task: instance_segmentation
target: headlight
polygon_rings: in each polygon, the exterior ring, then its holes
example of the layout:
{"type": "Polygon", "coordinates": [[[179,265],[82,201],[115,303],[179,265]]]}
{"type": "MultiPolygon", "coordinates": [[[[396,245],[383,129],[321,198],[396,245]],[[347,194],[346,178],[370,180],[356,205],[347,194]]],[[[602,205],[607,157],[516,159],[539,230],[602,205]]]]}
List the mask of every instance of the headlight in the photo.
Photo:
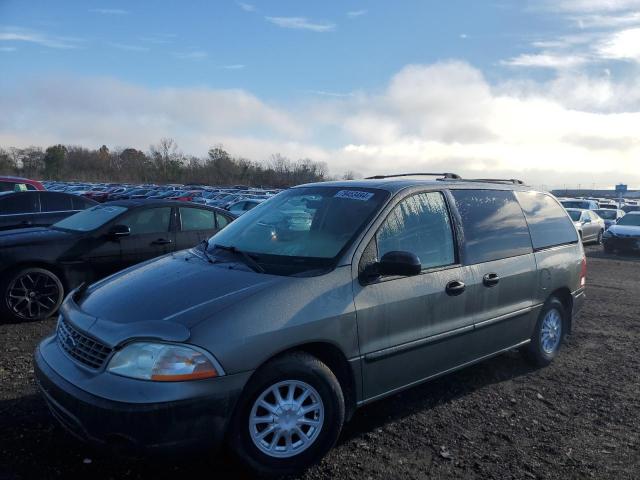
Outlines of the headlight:
{"type": "Polygon", "coordinates": [[[192,380],[216,377],[222,375],[221,369],[215,367],[212,361],[203,352],[186,346],[157,343],[140,343],[128,344],[114,355],[109,363],[107,370],[112,373],[132,378],[156,381],[179,381],[192,380]]]}

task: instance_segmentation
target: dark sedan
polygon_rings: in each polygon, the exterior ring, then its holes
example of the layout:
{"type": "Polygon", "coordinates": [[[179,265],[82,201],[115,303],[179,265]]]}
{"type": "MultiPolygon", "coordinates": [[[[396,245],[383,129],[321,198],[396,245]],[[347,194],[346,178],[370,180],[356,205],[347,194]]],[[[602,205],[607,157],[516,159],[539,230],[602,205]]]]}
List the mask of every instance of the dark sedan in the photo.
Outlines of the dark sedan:
{"type": "Polygon", "coordinates": [[[95,201],[68,193],[30,190],[31,191],[7,192],[0,193],[0,230],[14,229],[18,228],[47,226],[57,222],[84,209],[97,205],[95,201]]]}
{"type": "Polygon", "coordinates": [[[48,317],[57,310],[66,292],[84,283],[90,283],[130,266],[152,258],[198,245],[224,227],[235,218],[233,214],[216,208],[174,201],[124,200],[97,205],[71,216],[47,228],[33,228],[0,232],[0,319],[14,321],[34,320],[48,317]]]}

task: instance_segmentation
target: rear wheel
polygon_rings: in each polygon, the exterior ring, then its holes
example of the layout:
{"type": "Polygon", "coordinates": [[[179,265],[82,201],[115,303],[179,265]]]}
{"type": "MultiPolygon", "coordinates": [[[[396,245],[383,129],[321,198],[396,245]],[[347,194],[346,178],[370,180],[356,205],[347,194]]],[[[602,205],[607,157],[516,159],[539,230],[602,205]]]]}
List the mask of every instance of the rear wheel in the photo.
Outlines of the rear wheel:
{"type": "Polygon", "coordinates": [[[3,320],[18,322],[46,319],[56,312],[63,300],[64,290],[61,280],[54,273],[47,269],[32,267],[14,271],[8,274],[6,279],[2,281],[0,286],[2,294],[2,303],[0,311],[3,320]]]}
{"type": "Polygon", "coordinates": [[[541,366],[547,366],[557,356],[563,342],[567,328],[568,315],[562,302],[557,297],[551,297],[546,302],[541,311],[532,336],[526,352],[530,361],[536,365],[541,366]]]}
{"type": "Polygon", "coordinates": [[[601,245],[603,242],[603,230],[600,230],[597,237],[596,243],[599,245],[601,245]]]}
{"type": "Polygon", "coordinates": [[[296,352],[276,359],[268,363],[256,373],[243,393],[230,427],[230,442],[234,452],[244,464],[257,474],[271,476],[288,475],[298,473],[320,460],[335,443],[343,425],[345,413],[344,397],[338,380],[328,367],[316,358],[303,352],[296,352]]]}

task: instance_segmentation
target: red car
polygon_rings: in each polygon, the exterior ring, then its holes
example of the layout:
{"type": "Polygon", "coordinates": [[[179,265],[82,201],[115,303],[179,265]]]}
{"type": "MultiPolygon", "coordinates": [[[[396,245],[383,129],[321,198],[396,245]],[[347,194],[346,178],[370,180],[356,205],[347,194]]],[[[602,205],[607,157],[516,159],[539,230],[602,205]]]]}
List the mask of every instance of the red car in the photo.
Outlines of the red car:
{"type": "Polygon", "coordinates": [[[43,185],[39,182],[34,180],[27,179],[19,177],[5,176],[0,176],[0,192],[11,191],[38,190],[46,190],[43,185]]]}
{"type": "Polygon", "coordinates": [[[179,192],[179,194],[173,197],[169,197],[170,200],[174,200],[191,202],[194,198],[202,196],[203,191],[199,190],[194,190],[192,191],[185,191],[179,192]]]}

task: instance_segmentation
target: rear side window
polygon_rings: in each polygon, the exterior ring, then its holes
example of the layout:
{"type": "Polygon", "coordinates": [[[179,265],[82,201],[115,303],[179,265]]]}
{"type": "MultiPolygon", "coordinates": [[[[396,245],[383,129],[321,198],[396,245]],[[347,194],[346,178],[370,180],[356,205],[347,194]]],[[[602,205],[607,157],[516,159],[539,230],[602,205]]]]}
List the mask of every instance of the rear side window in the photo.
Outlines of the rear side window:
{"type": "Polygon", "coordinates": [[[439,192],[429,192],[411,196],[401,202],[393,209],[376,235],[379,258],[391,251],[406,251],[416,254],[419,258],[423,268],[430,268],[449,265],[455,263],[455,254],[452,230],[449,214],[443,195],[439,192]]]}
{"type": "Polygon", "coordinates": [[[68,211],[73,209],[72,204],[72,200],[70,196],[64,195],[60,195],[53,193],[40,193],[41,211],[43,212],[47,212],[68,211]]]}
{"type": "Polygon", "coordinates": [[[73,209],[76,210],[83,210],[91,207],[95,205],[94,203],[88,201],[83,198],[79,197],[75,197],[72,199],[73,209]]]}
{"type": "Polygon", "coordinates": [[[537,250],[559,245],[578,241],[577,232],[571,220],[565,211],[555,198],[547,194],[532,192],[516,192],[516,196],[525,214],[526,219],[529,225],[533,247],[537,250]]]}
{"type": "Polygon", "coordinates": [[[488,190],[451,190],[461,217],[464,236],[465,259],[468,264],[473,264],[491,261],[530,253],[532,244],[523,212],[512,191],[488,190]]]}
{"type": "Polygon", "coordinates": [[[124,220],[118,223],[129,226],[131,235],[137,235],[160,233],[168,232],[171,218],[171,207],[161,207],[135,211],[128,215],[124,220]]]}
{"type": "Polygon", "coordinates": [[[207,230],[215,229],[215,217],[214,212],[207,210],[195,208],[180,208],[182,231],[207,230]]]}
{"type": "Polygon", "coordinates": [[[28,194],[15,194],[8,197],[0,199],[0,214],[5,215],[27,213],[34,213],[38,211],[38,208],[36,195],[28,194]]]}

